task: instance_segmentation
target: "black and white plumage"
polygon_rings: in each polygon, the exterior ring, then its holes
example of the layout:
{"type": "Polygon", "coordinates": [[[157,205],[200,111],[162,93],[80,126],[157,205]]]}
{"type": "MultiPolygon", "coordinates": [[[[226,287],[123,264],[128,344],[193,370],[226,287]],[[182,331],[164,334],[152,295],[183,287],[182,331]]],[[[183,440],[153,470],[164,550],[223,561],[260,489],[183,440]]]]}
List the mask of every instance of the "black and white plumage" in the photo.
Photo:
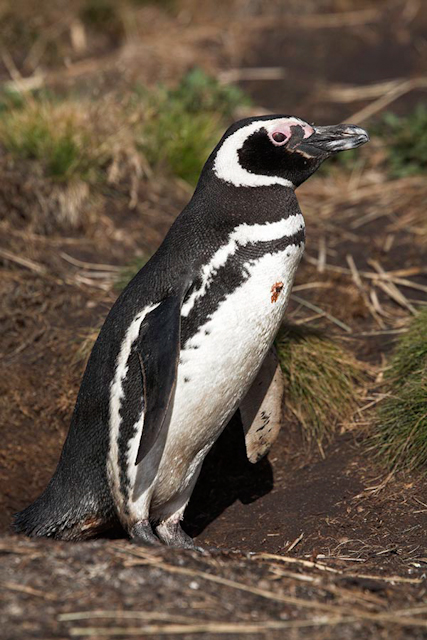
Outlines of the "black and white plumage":
{"type": "Polygon", "coordinates": [[[249,459],[254,462],[267,452],[280,425],[281,375],[271,347],[281,323],[304,246],[304,222],[294,191],[334,152],[359,146],[369,140],[365,131],[355,126],[315,127],[293,116],[268,116],[241,120],[229,128],[205,164],[193,197],[172,226],[160,248],[121,294],[107,317],[88,362],[67,437],[56,472],[42,496],[15,517],[15,529],[29,535],[71,539],[90,537],[118,520],[135,540],[149,544],[192,545],[179,524],[197,479],[204,458],[235,410],[240,407],[249,459]]]}

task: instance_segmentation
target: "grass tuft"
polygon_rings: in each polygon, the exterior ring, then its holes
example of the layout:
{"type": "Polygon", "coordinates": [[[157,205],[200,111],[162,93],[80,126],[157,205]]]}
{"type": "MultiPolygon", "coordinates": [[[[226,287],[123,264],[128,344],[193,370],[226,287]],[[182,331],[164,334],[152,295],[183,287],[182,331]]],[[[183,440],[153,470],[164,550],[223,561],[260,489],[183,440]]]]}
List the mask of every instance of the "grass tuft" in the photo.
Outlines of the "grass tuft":
{"type": "Polygon", "coordinates": [[[171,89],[161,86],[150,92],[143,90],[140,94],[145,105],[145,116],[141,134],[140,147],[152,167],[157,170],[165,168],[192,185],[196,183],[203,165],[222,133],[224,127],[238,106],[248,103],[248,99],[242,91],[235,87],[221,85],[216,79],[206,74],[200,69],[194,69],[184,76],[177,87],[171,89]]]}
{"type": "Polygon", "coordinates": [[[374,445],[380,458],[391,468],[414,469],[425,467],[427,463],[427,309],[423,309],[412,321],[408,331],[398,342],[385,375],[386,390],[389,394],[379,406],[378,411],[377,432],[374,438],[374,445]]]}
{"type": "Polygon", "coordinates": [[[196,184],[202,167],[217,140],[220,120],[216,114],[190,114],[183,111],[179,105],[172,105],[168,108],[160,107],[155,116],[145,124],[142,137],[141,148],[150,165],[157,171],[165,170],[170,172],[192,185],[196,184]]]}
{"type": "Polygon", "coordinates": [[[121,104],[111,99],[100,104],[88,100],[60,99],[44,92],[40,95],[27,95],[20,100],[15,95],[2,94],[0,126],[0,174],[8,174],[0,189],[0,194],[14,192],[13,215],[19,213],[20,218],[30,223],[33,229],[42,233],[80,228],[94,220],[94,213],[112,187],[118,187],[127,197],[140,174],[139,157],[135,146],[133,133],[121,104]]]}
{"type": "Polygon", "coordinates": [[[78,178],[90,182],[93,178],[102,160],[100,149],[95,148],[84,112],[71,103],[58,104],[54,102],[30,100],[17,108],[5,109],[0,120],[0,144],[16,159],[33,160],[40,163],[46,176],[55,180],[65,182],[78,178]]]}
{"type": "Polygon", "coordinates": [[[296,326],[283,326],[276,340],[276,346],[286,383],[286,405],[296,416],[302,425],[308,440],[317,442],[320,447],[322,441],[331,437],[337,425],[350,418],[356,406],[359,393],[358,383],[362,381],[362,367],[347,350],[315,330],[296,326]]]}

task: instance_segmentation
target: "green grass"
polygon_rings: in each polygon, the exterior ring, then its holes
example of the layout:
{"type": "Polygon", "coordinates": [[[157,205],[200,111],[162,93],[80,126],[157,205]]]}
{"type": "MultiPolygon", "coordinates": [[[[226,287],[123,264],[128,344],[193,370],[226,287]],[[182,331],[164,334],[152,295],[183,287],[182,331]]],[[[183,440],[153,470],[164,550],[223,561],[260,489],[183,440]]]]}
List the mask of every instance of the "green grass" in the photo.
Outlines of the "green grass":
{"type": "Polygon", "coordinates": [[[356,406],[362,374],[361,366],[346,349],[317,331],[296,326],[284,326],[275,341],[286,384],[285,398],[287,407],[293,412],[300,422],[309,441],[315,441],[321,446],[322,441],[331,437],[337,426],[350,418],[356,406]]]}
{"type": "Polygon", "coordinates": [[[372,128],[373,134],[381,138],[386,146],[387,162],[391,176],[398,178],[427,172],[427,107],[422,103],[417,106],[413,112],[404,117],[400,117],[392,113],[386,113],[372,128]]]}
{"type": "Polygon", "coordinates": [[[377,433],[374,438],[374,444],[379,459],[383,461],[391,468],[399,468],[416,469],[425,468],[427,463],[427,309],[423,309],[412,321],[408,331],[398,342],[385,375],[385,390],[389,394],[378,407],[377,433]]]}
{"type": "Polygon", "coordinates": [[[222,117],[231,118],[237,108],[243,105],[249,105],[250,101],[248,97],[242,90],[235,86],[220,84],[216,78],[207,74],[201,68],[194,68],[184,76],[176,87],[167,91],[167,98],[182,110],[192,114],[208,112],[214,112],[218,114],[222,117]]]}
{"type": "Polygon", "coordinates": [[[218,140],[218,134],[220,127],[220,120],[216,114],[193,114],[187,113],[178,105],[172,105],[168,108],[161,107],[156,115],[145,124],[140,147],[151,166],[158,171],[165,170],[193,185],[197,182],[201,169],[209,154],[218,140]]]}
{"type": "Polygon", "coordinates": [[[237,107],[248,103],[248,99],[237,87],[223,86],[216,80],[199,69],[194,69],[184,76],[178,85],[171,89],[161,86],[150,92],[143,90],[138,94],[145,108],[145,116],[141,131],[139,146],[150,164],[156,170],[166,170],[193,185],[196,183],[204,163],[232,118],[237,107]]]}
{"type": "Polygon", "coordinates": [[[94,145],[94,141],[83,113],[73,103],[61,104],[51,101],[39,101],[32,99],[14,108],[4,109],[0,121],[0,145],[17,160],[32,160],[38,162],[45,176],[61,182],[68,182],[76,178],[91,182],[103,161],[99,148],[94,145]]]}
{"type": "Polygon", "coordinates": [[[10,111],[14,109],[19,109],[25,106],[25,102],[24,97],[19,91],[9,88],[4,88],[0,90],[0,117],[2,117],[3,113],[10,111]]]}

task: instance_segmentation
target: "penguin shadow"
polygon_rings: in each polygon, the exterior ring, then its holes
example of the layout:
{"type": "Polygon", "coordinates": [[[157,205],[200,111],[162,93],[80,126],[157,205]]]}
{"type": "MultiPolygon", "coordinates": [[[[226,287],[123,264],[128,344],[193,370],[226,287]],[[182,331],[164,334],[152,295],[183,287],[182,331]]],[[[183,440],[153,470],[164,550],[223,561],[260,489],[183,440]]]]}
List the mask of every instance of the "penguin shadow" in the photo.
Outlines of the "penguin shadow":
{"type": "Polygon", "coordinates": [[[247,459],[243,428],[237,411],[212,448],[205,460],[199,477],[185,513],[183,528],[192,537],[196,537],[202,533],[205,528],[238,499],[244,504],[248,504],[269,493],[273,487],[273,471],[270,463],[266,457],[254,465],[247,459]]]}

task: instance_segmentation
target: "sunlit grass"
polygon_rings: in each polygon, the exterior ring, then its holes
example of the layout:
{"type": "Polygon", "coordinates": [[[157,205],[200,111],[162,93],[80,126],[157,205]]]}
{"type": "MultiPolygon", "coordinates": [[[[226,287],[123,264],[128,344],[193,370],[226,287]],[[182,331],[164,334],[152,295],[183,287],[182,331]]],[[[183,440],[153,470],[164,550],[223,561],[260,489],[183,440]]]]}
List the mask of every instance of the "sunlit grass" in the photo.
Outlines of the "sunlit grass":
{"type": "Polygon", "coordinates": [[[32,99],[15,108],[4,110],[0,119],[0,145],[15,158],[37,161],[46,177],[65,182],[78,178],[89,182],[95,179],[97,171],[106,159],[101,144],[97,144],[91,132],[90,123],[81,109],[76,105],[70,102],[60,104],[52,101],[39,101],[32,99]]]}
{"type": "Polygon", "coordinates": [[[172,89],[161,86],[136,91],[131,99],[110,104],[109,108],[89,102],[79,102],[70,98],[61,100],[52,95],[30,96],[25,98],[18,93],[3,93],[0,97],[0,145],[15,158],[37,162],[44,176],[58,181],[67,182],[76,178],[92,183],[104,180],[106,170],[120,154],[125,155],[130,150],[150,165],[153,171],[176,176],[192,184],[196,183],[204,163],[231,119],[235,109],[247,99],[236,87],[223,86],[214,78],[195,68],[172,89]]]}
{"type": "Polygon", "coordinates": [[[339,424],[350,418],[355,408],[359,394],[359,384],[362,379],[362,367],[350,352],[318,331],[295,326],[284,326],[275,341],[286,384],[285,399],[286,406],[294,413],[303,427],[308,440],[321,444],[324,439],[328,439],[339,424]]]}
{"type": "Polygon", "coordinates": [[[424,309],[413,319],[407,332],[397,343],[388,368],[385,374],[385,391],[387,395],[378,408],[377,432],[374,438],[374,445],[379,459],[386,462],[390,468],[425,468],[427,463],[427,309],[424,309]]]}
{"type": "Polygon", "coordinates": [[[197,182],[202,167],[212,149],[217,142],[220,128],[220,118],[214,114],[193,114],[185,112],[180,106],[172,106],[162,108],[150,119],[145,123],[141,139],[141,148],[150,165],[155,169],[169,172],[193,185],[197,182]]]}

